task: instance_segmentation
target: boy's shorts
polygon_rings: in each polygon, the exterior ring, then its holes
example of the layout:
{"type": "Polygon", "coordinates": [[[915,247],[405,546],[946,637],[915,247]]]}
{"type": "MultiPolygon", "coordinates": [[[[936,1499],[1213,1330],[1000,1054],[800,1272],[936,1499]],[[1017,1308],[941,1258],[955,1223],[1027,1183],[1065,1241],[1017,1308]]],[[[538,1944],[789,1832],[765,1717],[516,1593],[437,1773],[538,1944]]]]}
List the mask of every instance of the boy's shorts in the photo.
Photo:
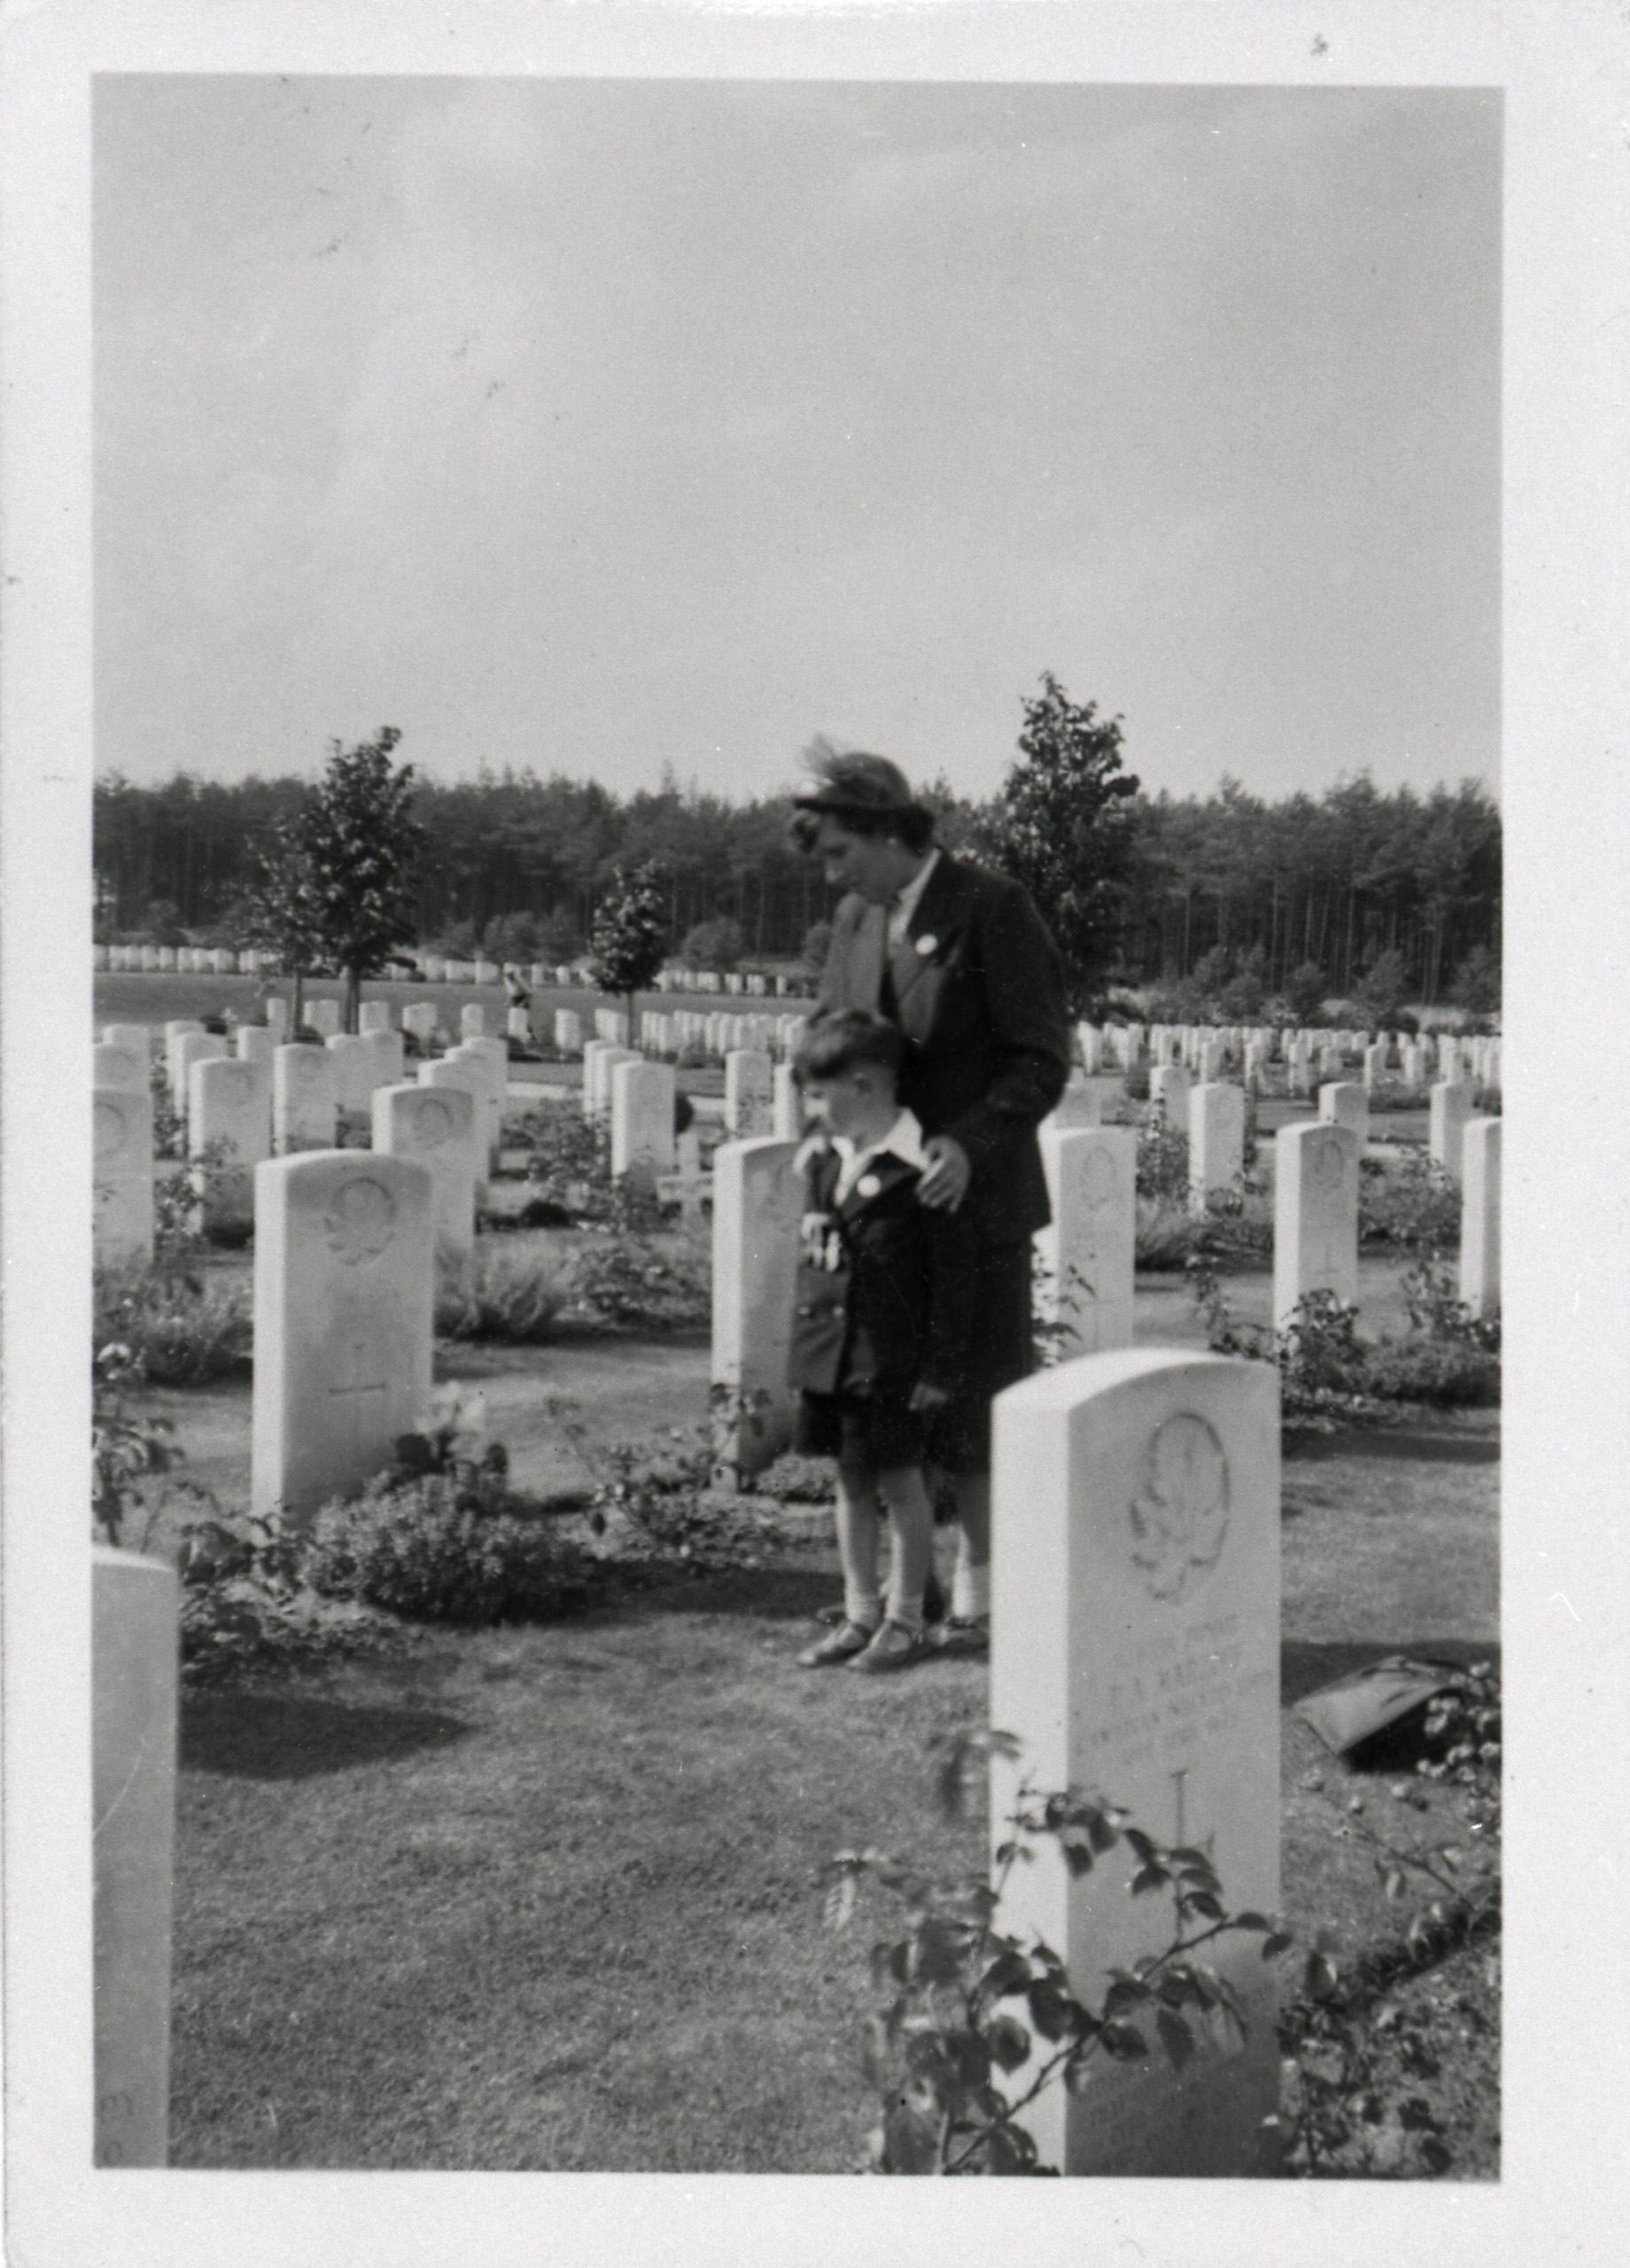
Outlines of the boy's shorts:
{"type": "Polygon", "coordinates": [[[878,1472],[920,1465],[923,1460],[925,1425],[923,1415],[907,1407],[908,1387],[871,1394],[802,1393],[795,1446],[803,1455],[836,1456],[841,1462],[878,1472]]]}

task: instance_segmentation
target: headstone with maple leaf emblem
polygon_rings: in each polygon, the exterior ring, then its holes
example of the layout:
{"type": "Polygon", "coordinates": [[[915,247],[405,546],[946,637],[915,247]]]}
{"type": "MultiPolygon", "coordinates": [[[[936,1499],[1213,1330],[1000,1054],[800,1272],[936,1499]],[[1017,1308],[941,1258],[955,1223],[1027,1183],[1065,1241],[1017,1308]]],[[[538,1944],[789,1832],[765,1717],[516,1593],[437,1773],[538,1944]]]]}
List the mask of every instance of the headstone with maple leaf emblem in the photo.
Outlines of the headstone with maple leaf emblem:
{"type": "Polygon", "coordinates": [[[1049,2087],[1028,2116],[1044,2162],[1070,2174],[1227,2176],[1267,2172],[1273,2162],[1261,2122],[1278,2108],[1275,1971],[1255,1931],[1206,1937],[1223,1907],[1202,1890],[1183,1924],[1210,2006],[1183,2005],[1181,2023],[1153,1985],[1138,1996],[1138,1964],[1171,1943],[1176,1888],[1216,1878],[1230,1911],[1271,1916],[1279,1899],[1279,1419],[1277,1372],[1269,1365],[1176,1350],[1130,1349],[1085,1357],[1036,1374],[997,1396],[994,1407],[991,1724],[1020,1741],[1019,1759],[992,1758],[992,1842],[1001,1845],[1021,1768],[1039,1790],[1074,1788],[1120,1807],[1173,1857],[1169,1880],[1150,1880],[1142,1856],[1039,1843],[1033,1861],[1008,1873],[997,1926],[1023,1938],[1036,1933],[1063,1961],[1080,2000],[1098,2005],[1107,1970],[1127,1975],[1121,2016],[1135,2035],[1124,2057],[1095,2053],[1079,2091],[1049,2087]]]}

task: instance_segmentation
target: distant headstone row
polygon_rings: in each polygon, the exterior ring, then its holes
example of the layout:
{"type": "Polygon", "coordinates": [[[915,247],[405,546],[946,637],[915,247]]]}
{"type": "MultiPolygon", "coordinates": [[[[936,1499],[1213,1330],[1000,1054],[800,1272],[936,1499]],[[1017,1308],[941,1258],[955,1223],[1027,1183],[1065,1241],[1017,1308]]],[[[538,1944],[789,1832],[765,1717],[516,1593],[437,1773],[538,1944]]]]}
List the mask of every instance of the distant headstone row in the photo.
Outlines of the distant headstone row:
{"type": "MultiPolygon", "coordinates": [[[[261,975],[274,969],[274,957],[254,949],[206,948],[98,944],[92,947],[96,972],[231,975],[261,975]]],[[[653,988],[662,992],[712,993],[755,998],[799,998],[810,989],[805,978],[760,972],[718,972],[679,966],[659,971],[653,988]]],[[[463,959],[417,950],[408,958],[427,983],[496,986],[504,979],[501,965],[485,959],[463,959]]],[[[592,973],[581,964],[559,965],[529,964],[523,972],[531,989],[596,989],[592,973]]]]}
{"type": "Polygon", "coordinates": [[[1489,1089],[1501,1084],[1501,1041],[1492,1037],[1424,1033],[1415,1038],[1388,1031],[1376,1035],[1352,1029],[1109,1024],[1100,1028],[1083,1021],[1075,1029],[1081,1065],[1090,1073],[1129,1071],[1147,1061],[1152,1083],[1162,1069],[1178,1066],[1201,1083],[1214,1083],[1231,1070],[1247,1085],[1260,1084],[1270,1062],[1281,1064],[1292,1094],[1309,1095],[1320,1084],[1339,1082],[1349,1065],[1359,1071],[1366,1090],[1395,1079],[1408,1088],[1463,1079],[1489,1089]]]}

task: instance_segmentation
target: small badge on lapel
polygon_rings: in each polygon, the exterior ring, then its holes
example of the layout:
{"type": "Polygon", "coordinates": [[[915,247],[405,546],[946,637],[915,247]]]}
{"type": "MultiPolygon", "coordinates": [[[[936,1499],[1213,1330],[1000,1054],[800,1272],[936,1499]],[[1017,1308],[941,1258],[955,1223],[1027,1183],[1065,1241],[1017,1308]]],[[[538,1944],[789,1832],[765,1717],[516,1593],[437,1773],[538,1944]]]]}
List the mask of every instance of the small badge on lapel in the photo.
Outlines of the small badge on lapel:
{"type": "Polygon", "coordinates": [[[928,957],[938,950],[938,939],[933,933],[927,933],[914,940],[915,950],[919,956],[928,957]]]}
{"type": "Polygon", "coordinates": [[[879,1193],[881,1184],[875,1175],[866,1174],[861,1177],[856,1184],[856,1193],[864,1200],[870,1200],[879,1193]]]}

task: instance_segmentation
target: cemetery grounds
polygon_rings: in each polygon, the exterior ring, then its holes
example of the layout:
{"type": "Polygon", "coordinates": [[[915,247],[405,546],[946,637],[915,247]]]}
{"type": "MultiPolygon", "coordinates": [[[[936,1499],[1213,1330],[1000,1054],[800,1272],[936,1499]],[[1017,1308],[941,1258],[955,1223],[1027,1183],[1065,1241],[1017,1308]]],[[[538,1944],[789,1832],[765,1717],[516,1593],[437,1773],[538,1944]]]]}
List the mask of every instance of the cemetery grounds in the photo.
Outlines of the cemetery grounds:
{"type": "MultiPolygon", "coordinates": [[[[823,1869],[838,1849],[875,1844],[949,1881],[983,1875],[987,1821],[942,1815],[933,1785],[943,1744],[985,1726],[985,1664],[942,1658],[887,1681],[798,1672],[792,1658],[840,1590],[818,1474],[783,1466],[795,1495],[701,1500],[648,1530],[618,1509],[619,1445],[638,1444],[644,1464],[683,1464],[705,1433],[710,1359],[705,1324],[672,1318],[527,1342],[438,1339],[437,1379],[485,1398],[488,1436],[506,1444],[514,1487],[564,1503],[558,1531],[593,1557],[586,1605],[563,1619],[482,1628],[408,1623],[372,1642],[243,1663],[184,1688],[177,1821],[171,2156],[175,2166],[822,2172],[858,2170],[876,2109],[860,2070],[873,1943],[896,1922],[880,1907],[837,1933],[822,1927],[823,1869]]],[[[1499,1936],[1488,1933],[1413,1961],[1403,1948],[1413,1903],[1392,1897],[1375,1845],[1440,1842],[1458,1816],[1454,1788],[1413,1776],[1408,1759],[1352,1770],[1293,1712],[1299,1698],[1386,1653],[1498,1663],[1497,1410],[1411,1410],[1389,1423],[1286,1432],[1283,1472],[1283,1906],[1300,1942],[1284,1979],[1293,2000],[1314,1934],[1370,2006],[1374,2118],[1329,2171],[1488,2179],[1499,2172],[1499,1936]],[[1436,2142],[1423,2160],[1416,2104],[1436,2142]]],[[[143,1410],[173,1421],[186,1476],[229,1514],[248,1502],[250,1382],[245,1363],[203,1385],[144,1389],[143,1410]]],[[[250,981],[98,977],[97,1021],[247,1009],[250,981]]],[[[1207,1328],[1181,1276],[1138,1273],[1135,1343],[1204,1347],[1207,1328]]],[[[1401,1328],[1398,1257],[1364,1254],[1359,1298],[1366,1331],[1401,1328]]],[[[567,1231],[508,1229],[485,1239],[558,1273],[573,1241],[567,1231]]],[[[1227,1277],[1235,1316],[1267,1320],[1270,1278],[1264,1268],[1227,1277]]],[[[216,1252],[202,1266],[212,1285],[248,1283],[246,1257],[216,1252]]],[[[529,1190],[518,1169],[495,1184],[494,1208],[518,1211],[529,1190]]],[[[400,986],[400,999],[470,1000],[482,992],[400,986]]],[[[158,1517],[157,1545],[190,1509],[178,1499],[158,1517]]]]}

